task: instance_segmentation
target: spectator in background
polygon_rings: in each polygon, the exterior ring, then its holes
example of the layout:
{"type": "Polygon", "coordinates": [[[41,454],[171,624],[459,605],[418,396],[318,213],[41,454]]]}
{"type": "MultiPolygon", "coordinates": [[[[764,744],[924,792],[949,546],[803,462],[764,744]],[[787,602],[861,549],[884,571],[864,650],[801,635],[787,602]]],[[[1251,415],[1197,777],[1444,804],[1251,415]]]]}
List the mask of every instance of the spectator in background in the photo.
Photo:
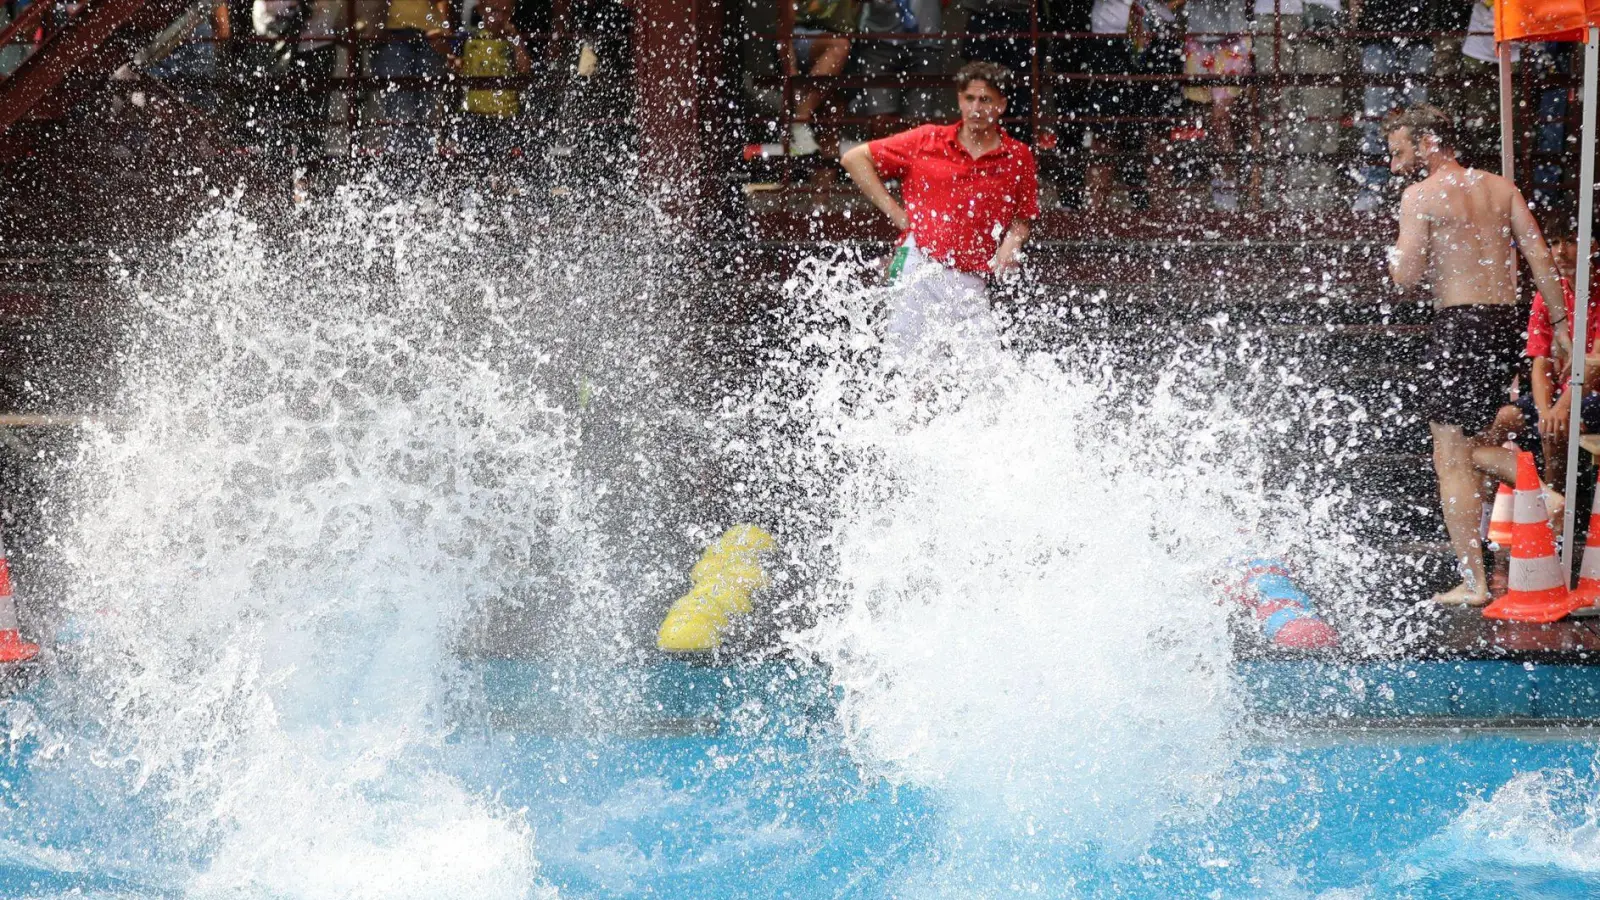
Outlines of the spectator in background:
{"type": "MultiPolygon", "coordinates": [[[[1185,6],[1187,29],[1185,44],[1185,73],[1189,75],[1231,76],[1248,74],[1250,70],[1250,42],[1244,34],[1248,26],[1246,0],[1188,0],[1185,6]]],[[[1234,211],[1238,205],[1239,162],[1232,157],[1236,149],[1233,106],[1243,88],[1235,86],[1202,84],[1186,86],[1182,93],[1189,102],[1209,105],[1208,132],[1210,150],[1221,158],[1213,167],[1211,198],[1215,209],[1234,211]]]]}
{"type": "Polygon", "coordinates": [[[902,365],[953,359],[958,363],[1000,345],[999,332],[988,302],[986,276],[1014,272],[1021,262],[1021,251],[1039,214],[1037,168],[1031,150],[1001,129],[1009,72],[994,63],[974,62],[962,67],[955,76],[962,121],[947,125],[926,125],[850,149],[840,161],[865,196],[889,218],[901,236],[886,277],[894,289],[889,299],[886,348],[891,364],[902,365]],[[897,200],[888,190],[883,179],[899,180],[902,197],[897,200]]]}
{"type": "Polygon", "coordinates": [[[243,75],[240,112],[248,143],[295,159],[320,154],[325,114],[318,121],[319,101],[327,96],[316,82],[332,72],[321,72],[312,67],[317,58],[306,51],[301,42],[311,16],[310,0],[253,0],[250,10],[252,40],[245,44],[236,58],[243,75]]]}
{"type": "MultiPolygon", "coordinates": [[[[632,167],[633,132],[630,125],[636,99],[635,85],[628,73],[632,58],[631,45],[632,0],[566,0],[565,25],[577,45],[530,53],[536,67],[553,66],[568,73],[555,96],[541,96],[538,103],[523,104],[522,119],[529,145],[537,141],[541,154],[553,164],[550,174],[563,184],[617,184],[616,174],[632,167]]],[[[517,0],[514,17],[519,24],[551,19],[551,0],[517,0]]],[[[548,29],[518,24],[522,35],[548,29]]],[[[781,0],[773,9],[781,14],[789,0],[781,0]]]]}
{"type": "Polygon", "coordinates": [[[519,89],[514,87],[470,88],[473,79],[528,74],[532,69],[532,62],[513,24],[513,0],[479,0],[473,11],[474,24],[467,30],[459,55],[451,58],[451,67],[465,77],[469,85],[465,93],[463,114],[458,123],[457,143],[466,153],[503,156],[521,144],[519,89]]]}
{"type": "MultiPolygon", "coordinates": [[[[1381,158],[1386,151],[1382,121],[1389,113],[1397,108],[1427,103],[1428,97],[1426,77],[1433,63],[1433,46],[1426,38],[1394,35],[1367,39],[1360,50],[1363,74],[1382,76],[1408,76],[1401,85],[1369,85],[1363,89],[1361,154],[1369,158],[1381,158]]],[[[1426,31],[1430,25],[1429,0],[1351,0],[1351,13],[1358,31],[1414,33],[1426,31]]],[[[1362,167],[1359,191],[1354,206],[1356,212],[1375,212],[1383,208],[1382,190],[1392,174],[1386,166],[1374,163],[1362,167]]]]}
{"type": "MultiPolygon", "coordinates": [[[[384,41],[376,55],[376,73],[382,78],[438,79],[444,74],[450,26],[449,0],[388,0],[384,16],[384,41]]],[[[430,154],[434,152],[433,119],[435,106],[433,93],[424,87],[405,85],[393,85],[381,94],[383,114],[388,121],[387,151],[411,154],[430,154]]]]}
{"type": "MultiPolygon", "coordinates": [[[[1473,3],[1467,29],[1469,33],[1460,44],[1458,52],[1450,53],[1457,48],[1439,47],[1441,74],[1447,78],[1446,92],[1459,116],[1458,129],[1465,163],[1499,172],[1499,123],[1498,56],[1493,36],[1494,14],[1491,0],[1478,0],[1473,3]]],[[[1520,59],[1520,47],[1512,42],[1511,47],[1513,63],[1520,59]]]]}
{"type": "MultiPolygon", "coordinates": [[[[226,3],[192,6],[138,53],[131,65],[159,79],[179,78],[176,89],[185,102],[209,113],[220,112],[218,57],[218,42],[228,38],[228,8],[226,3]]],[[[0,64],[0,75],[6,71],[0,64]]]]}
{"type": "MultiPolygon", "coordinates": [[[[1332,157],[1339,152],[1340,120],[1343,115],[1343,90],[1331,77],[1327,85],[1283,87],[1274,96],[1263,95],[1261,104],[1267,148],[1297,158],[1268,162],[1263,168],[1263,203],[1277,209],[1312,209],[1331,203],[1338,173],[1332,157]]],[[[1345,17],[1339,0],[1255,0],[1252,47],[1256,71],[1263,74],[1314,75],[1336,76],[1344,70],[1345,48],[1336,31],[1345,27],[1345,17]]]]}
{"type": "Polygon", "coordinates": [[[339,48],[336,40],[345,32],[349,0],[302,0],[310,3],[310,10],[292,47],[288,65],[293,82],[293,114],[298,124],[295,131],[297,152],[302,160],[319,158],[324,152],[332,93],[327,82],[334,74],[339,48]]]}
{"type": "MultiPolygon", "coordinates": [[[[1022,142],[1032,142],[1033,57],[1036,49],[1029,37],[1003,36],[1009,33],[1027,33],[1033,30],[1032,0],[957,0],[967,13],[966,31],[971,34],[997,36],[971,39],[964,42],[962,53],[967,60],[997,63],[1013,73],[1011,93],[1008,99],[1008,116],[1016,120],[1007,129],[1022,142]]],[[[1047,13],[1049,0],[1038,0],[1042,19],[1047,13]]]]}
{"type": "MultiPolygon", "coordinates": [[[[808,62],[810,76],[833,76],[842,72],[848,59],[851,43],[849,36],[858,30],[861,13],[860,0],[780,0],[780,33],[794,35],[794,39],[782,42],[780,53],[785,72],[792,76],[800,73],[800,59],[808,62]]],[[[824,92],[821,87],[807,87],[800,92],[790,127],[789,153],[800,156],[816,154],[821,148],[812,126],[813,116],[822,103],[824,92]]]]}
{"type": "MultiPolygon", "coordinates": [[[[1155,0],[1146,8],[1127,0],[1094,0],[1090,13],[1090,30],[1098,37],[1085,41],[1073,66],[1080,74],[1118,76],[1164,70],[1173,60],[1162,58],[1169,53],[1162,36],[1172,32],[1182,0],[1155,0]]],[[[1137,210],[1149,207],[1147,142],[1150,131],[1148,123],[1137,121],[1088,121],[1083,132],[1082,144],[1098,155],[1109,151],[1116,155],[1114,169],[1128,189],[1130,205],[1137,210]]],[[[1164,85],[1112,79],[1104,81],[1080,82],[1078,117],[1088,119],[1115,117],[1135,119],[1153,116],[1161,110],[1161,97],[1171,91],[1164,85]]],[[[1085,174],[1085,204],[1093,209],[1106,206],[1110,173],[1101,166],[1092,166],[1085,174]]]]}
{"type": "MultiPolygon", "coordinates": [[[[924,75],[938,74],[944,71],[943,47],[936,41],[863,40],[855,42],[852,55],[862,74],[877,76],[897,72],[924,75]]],[[[860,29],[863,34],[895,34],[938,33],[942,27],[942,0],[867,0],[860,29]]],[[[859,94],[851,103],[851,112],[858,116],[886,117],[898,114],[906,119],[925,121],[938,118],[943,91],[916,88],[868,87],[859,94]]]]}

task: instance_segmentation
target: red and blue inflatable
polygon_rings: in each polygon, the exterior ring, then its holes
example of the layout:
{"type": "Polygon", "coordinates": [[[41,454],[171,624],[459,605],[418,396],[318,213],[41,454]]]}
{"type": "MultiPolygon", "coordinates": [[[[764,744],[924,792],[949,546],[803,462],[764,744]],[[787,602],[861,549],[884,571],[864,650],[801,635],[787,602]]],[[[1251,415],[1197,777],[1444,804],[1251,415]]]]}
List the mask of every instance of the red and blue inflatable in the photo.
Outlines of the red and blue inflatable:
{"type": "Polygon", "coordinates": [[[1229,567],[1234,571],[1218,580],[1224,597],[1241,605],[1259,625],[1264,640],[1273,646],[1299,650],[1327,649],[1338,643],[1336,631],[1315,613],[1311,600],[1293,581],[1287,564],[1279,558],[1260,557],[1242,560],[1229,567]]]}

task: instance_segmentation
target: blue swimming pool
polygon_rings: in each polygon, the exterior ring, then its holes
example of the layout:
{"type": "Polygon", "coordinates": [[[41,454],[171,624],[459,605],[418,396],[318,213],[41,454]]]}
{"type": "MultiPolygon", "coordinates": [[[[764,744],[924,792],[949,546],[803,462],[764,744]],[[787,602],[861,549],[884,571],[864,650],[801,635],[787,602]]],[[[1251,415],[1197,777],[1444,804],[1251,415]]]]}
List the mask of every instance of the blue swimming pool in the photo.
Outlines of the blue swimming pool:
{"type": "MultiPolygon", "coordinates": [[[[508,662],[474,663],[475,685],[431,763],[530,826],[538,868],[527,888],[574,897],[1075,897],[1572,898],[1600,896],[1600,810],[1595,733],[1582,719],[1596,710],[1578,702],[1598,680],[1587,670],[1499,663],[1422,663],[1356,667],[1279,662],[1243,664],[1254,715],[1232,767],[1211,796],[1167,819],[1139,848],[1100,845],[1080,832],[953,806],[938,789],[894,784],[859,770],[829,723],[833,693],[817,673],[785,664],[724,668],[670,662],[617,675],[508,662]],[[630,686],[611,695],[567,688],[603,677],[630,686]]],[[[0,836],[0,896],[193,896],[190,874],[207,866],[206,848],[167,846],[156,791],[133,794],[110,765],[106,784],[86,787],[61,775],[66,749],[16,742],[4,772],[4,834],[0,836]]]]}

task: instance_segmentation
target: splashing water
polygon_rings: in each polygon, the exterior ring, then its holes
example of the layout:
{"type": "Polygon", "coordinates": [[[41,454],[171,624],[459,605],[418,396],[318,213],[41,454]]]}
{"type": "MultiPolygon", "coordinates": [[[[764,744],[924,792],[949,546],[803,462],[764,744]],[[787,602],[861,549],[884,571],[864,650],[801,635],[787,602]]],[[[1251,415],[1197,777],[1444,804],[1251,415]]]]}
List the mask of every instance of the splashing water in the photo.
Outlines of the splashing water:
{"type": "Polygon", "coordinates": [[[1592,874],[1600,871],[1600,798],[1594,790],[1595,768],[1581,774],[1570,769],[1534,771],[1518,774],[1489,797],[1474,799],[1452,823],[1424,847],[1420,856],[1430,867],[1451,874],[1493,867],[1592,874]]]}
{"type": "MultiPolygon", "coordinates": [[[[1304,873],[1254,846],[1206,850],[1207,830],[1236,821],[1247,784],[1244,687],[1234,682],[1230,609],[1215,603],[1210,583],[1231,557],[1301,548],[1300,565],[1355,568],[1349,541],[1328,540],[1329,502],[1280,484],[1259,438],[1264,413],[1224,372],[1225,347],[1180,347],[1146,371],[1133,371],[1123,346],[996,354],[975,371],[891,372],[880,365],[873,323],[883,292],[861,289],[856,260],[811,261],[790,282],[750,389],[731,388],[722,403],[716,517],[660,509],[701,461],[683,449],[705,415],[683,416],[667,360],[618,323],[674,320],[667,296],[636,266],[648,245],[590,247],[573,263],[567,234],[507,254],[476,214],[398,203],[354,189],[307,215],[299,233],[271,236],[229,207],[209,215],[156,272],[131,281],[122,400],[63,469],[60,606],[83,633],[37,702],[0,705],[11,748],[32,740],[30,810],[0,808],[9,837],[53,804],[84,826],[73,841],[0,843],[0,858],[27,868],[115,874],[156,890],[202,897],[373,898],[542,896],[553,871],[618,895],[715,876],[732,884],[767,860],[802,884],[805,854],[832,852],[829,816],[860,799],[863,821],[893,809],[906,831],[860,825],[860,878],[890,864],[898,896],[1066,895],[1159,865],[1248,865],[1268,896],[1299,896],[1304,873]],[[715,672],[732,696],[716,738],[673,748],[684,768],[633,763],[661,749],[615,740],[566,746],[573,719],[651,731],[646,642],[698,539],[733,518],[772,527],[788,557],[762,623],[784,629],[771,653],[818,663],[805,701],[715,672]],[[507,650],[538,657],[537,673],[497,713],[526,700],[561,745],[504,783],[499,750],[459,724],[490,705],[460,659],[507,650]],[[548,781],[551,759],[580,771],[597,759],[615,783],[562,792],[548,781]],[[607,422],[585,407],[626,396],[632,408],[607,422]]],[[[1423,856],[1426,871],[1450,871],[1457,847],[1583,871],[1595,817],[1583,791],[1530,775],[1470,808],[1423,856]]]]}
{"type": "Polygon", "coordinates": [[[1229,612],[1210,601],[1209,582],[1230,555],[1273,548],[1290,536],[1261,537],[1279,511],[1261,498],[1261,464],[1252,451],[1249,421],[1214,384],[1185,389],[1169,376],[1142,390],[1098,355],[1010,354],[992,359],[980,382],[896,381],[875,364],[876,341],[867,325],[881,292],[860,289],[850,260],[816,264],[786,285],[795,317],[790,348],[768,367],[767,403],[753,415],[772,430],[798,435],[763,494],[805,499],[829,563],[812,601],[823,610],[812,625],[795,630],[791,643],[825,664],[844,694],[839,716],[849,748],[869,770],[937,792],[951,813],[954,833],[976,819],[1007,839],[1045,839],[1119,858],[1138,853],[1162,823],[1204,810],[1223,795],[1240,712],[1230,674],[1229,612]]]}
{"type": "Polygon", "coordinates": [[[532,836],[518,816],[445,772],[447,706],[459,700],[453,648],[466,618],[495,603],[559,605],[580,597],[588,614],[563,630],[565,645],[605,645],[618,600],[601,573],[605,544],[593,523],[597,492],[576,462],[578,421],[536,385],[547,353],[508,324],[540,297],[508,297],[460,275],[485,269],[470,220],[345,198],[309,233],[275,243],[230,209],[214,213],[175,249],[166,273],[138,283],[123,403],[112,423],[90,434],[70,468],[75,512],[61,551],[73,574],[63,605],[87,632],[63,690],[95,724],[95,764],[125,774],[127,790],[158,800],[162,855],[178,874],[142,872],[206,897],[523,897],[537,884],[532,836]]]}

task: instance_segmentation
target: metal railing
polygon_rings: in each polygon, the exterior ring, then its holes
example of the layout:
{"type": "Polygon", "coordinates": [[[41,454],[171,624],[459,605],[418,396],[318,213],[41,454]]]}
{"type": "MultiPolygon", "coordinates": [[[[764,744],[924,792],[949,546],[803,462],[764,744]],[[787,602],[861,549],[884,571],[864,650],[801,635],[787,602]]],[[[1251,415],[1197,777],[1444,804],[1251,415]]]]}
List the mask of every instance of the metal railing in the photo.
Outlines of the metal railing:
{"type": "Polygon", "coordinates": [[[82,0],[35,0],[19,11],[13,19],[0,30],[0,78],[7,77],[39,48],[86,8],[82,0]]]}

